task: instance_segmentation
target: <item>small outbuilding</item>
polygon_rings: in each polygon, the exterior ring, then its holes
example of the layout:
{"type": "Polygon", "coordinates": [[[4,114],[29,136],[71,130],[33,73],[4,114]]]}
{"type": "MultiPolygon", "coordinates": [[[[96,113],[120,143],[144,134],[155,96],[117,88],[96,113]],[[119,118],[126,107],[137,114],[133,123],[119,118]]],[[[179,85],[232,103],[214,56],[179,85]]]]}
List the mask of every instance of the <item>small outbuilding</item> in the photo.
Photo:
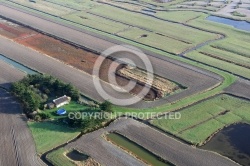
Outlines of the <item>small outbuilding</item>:
{"type": "Polygon", "coordinates": [[[47,108],[52,109],[55,107],[55,104],[51,102],[52,103],[48,103],[47,106],[47,108]]]}

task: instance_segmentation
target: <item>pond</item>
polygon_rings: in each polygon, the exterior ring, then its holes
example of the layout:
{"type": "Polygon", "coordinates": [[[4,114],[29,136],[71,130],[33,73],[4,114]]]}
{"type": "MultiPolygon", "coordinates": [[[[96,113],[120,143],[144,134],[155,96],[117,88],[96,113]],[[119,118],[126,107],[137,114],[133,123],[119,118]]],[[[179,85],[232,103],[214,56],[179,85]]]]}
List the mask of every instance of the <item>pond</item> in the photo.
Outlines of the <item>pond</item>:
{"type": "Polygon", "coordinates": [[[0,54],[0,60],[1,60],[9,64],[22,71],[28,74],[35,74],[39,73],[23,65],[8,58],[0,54]]]}
{"type": "Polygon", "coordinates": [[[107,138],[113,142],[117,145],[125,149],[133,154],[142,160],[149,164],[153,166],[171,166],[172,164],[161,161],[161,159],[152,153],[135,143],[131,141],[125,137],[119,134],[115,133],[112,133],[107,135],[107,138]]]}
{"type": "Polygon", "coordinates": [[[229,158],[241,164],[241,165],[250,166],[250,125],[240,123],[242,124],[236,124],[225,128],[215,135],[208,143],[201,147],[203,149],[214,151],[220,153],[220,154],[229,158]]]}
{"type": "Polygon", "coordinates": [[[225,24],[230,25],[238,29],[248,31],[250,32],[250,23],[245,21],[241,21],[235,20],[230,19],[216,16],[210,16],[205,19],[208,20],[216,22],[225,24]]]}
{"type": "Polygon", "coordinates": [[[81,153],[75,150],[72,151],[66,154],[67,156],[68,157],[73,160],[76,161],[84,161],[88,159],[89,157],[88,156],[81,153]]]}

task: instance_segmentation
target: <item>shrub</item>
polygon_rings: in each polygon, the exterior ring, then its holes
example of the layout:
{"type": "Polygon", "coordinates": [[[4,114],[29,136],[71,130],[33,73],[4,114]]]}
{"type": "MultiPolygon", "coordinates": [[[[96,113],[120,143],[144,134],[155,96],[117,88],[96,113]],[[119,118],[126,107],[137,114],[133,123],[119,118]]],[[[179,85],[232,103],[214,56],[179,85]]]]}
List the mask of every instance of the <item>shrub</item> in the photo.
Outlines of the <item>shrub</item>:
{"type": "Polygon", "coordinates": [[[109,112],[113,112],[112,107],[112,103],[111,103],[108,101],[104,101],[104,102],[100,104],[100,108],[102,111],[109,112]]]}

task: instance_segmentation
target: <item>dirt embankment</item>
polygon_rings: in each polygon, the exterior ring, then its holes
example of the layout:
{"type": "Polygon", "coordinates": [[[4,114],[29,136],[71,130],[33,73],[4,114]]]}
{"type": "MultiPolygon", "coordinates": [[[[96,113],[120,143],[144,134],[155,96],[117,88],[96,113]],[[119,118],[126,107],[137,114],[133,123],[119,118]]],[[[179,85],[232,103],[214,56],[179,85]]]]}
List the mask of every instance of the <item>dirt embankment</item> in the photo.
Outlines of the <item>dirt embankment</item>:
{"type": "MultiPolygon", "coordinates": [[[[28,28],[13,23],[0,18],[0,35],[1,35],[13,40],[18,43],[48,55],[76,68],[85,72],[92,75],[94,67],[95,62],[100,55],[78,48],[74,46],[53,38],[37,32],[28,28]]],[[[117,69],[121,68],[122,65],[110,59],[105,59],[100,69],[99,68],[100,73],[99,77],[104,81],[109,82],[109,74],[115,74],[117,69]],[[110,68],[113,63],[117,68],[110,68]]],[[[157,93],[155,89],[150,89],[148,93],[144,99],[147,100],[153,100],[157,97],[157,93]]],[[[129,80],[124,77],[116,76],[116,81],[119,86],[124,86],[128,84],[129,80]]],[[[144,85],[137,83],[135,87],[129,92],[136,95],[143,89],[144,85]]]]}
{"type": "Polygon", "coordinates": [[[116,72],[117,75],[125,78],[129,80],[133,80],[140,84],[144,86],[151,87],[151,89],[155,90],[156,94],[156,98],[161,98],[167,95],[172,93],[180,88],[178,85],[164,78],[154,75],[154,77],[152,83],[150,83],[147,77],[148,73],[145,71],[138,68],[132,68],[127,66],[120,69],[116,72]]]}

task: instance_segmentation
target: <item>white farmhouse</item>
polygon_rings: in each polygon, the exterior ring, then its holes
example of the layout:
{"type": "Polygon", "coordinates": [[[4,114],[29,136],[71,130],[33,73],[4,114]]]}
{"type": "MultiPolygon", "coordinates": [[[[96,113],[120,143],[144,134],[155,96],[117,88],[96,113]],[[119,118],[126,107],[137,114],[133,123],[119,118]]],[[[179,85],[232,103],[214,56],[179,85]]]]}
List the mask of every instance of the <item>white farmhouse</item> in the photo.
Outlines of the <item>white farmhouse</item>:
{"type": "Polygon", "coordinates": [[[63,96],[58,98],[54,100],[53,101],[54,105],[55,103],[56,108],[58,108],[64,105],[69,104],[69,103],[71,99],[71,98],[66,96],[66,95],[63,96]]]}

